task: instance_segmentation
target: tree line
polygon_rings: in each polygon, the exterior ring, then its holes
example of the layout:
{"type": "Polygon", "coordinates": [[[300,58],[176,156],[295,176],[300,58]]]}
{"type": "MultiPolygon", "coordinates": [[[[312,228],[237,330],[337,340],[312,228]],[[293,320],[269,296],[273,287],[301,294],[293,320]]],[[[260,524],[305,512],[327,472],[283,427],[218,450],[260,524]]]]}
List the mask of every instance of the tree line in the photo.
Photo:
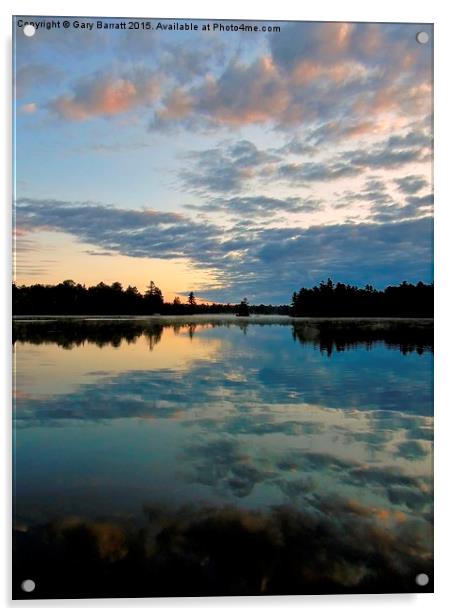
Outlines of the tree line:
{"type": "Polygon", "coordinates": [[[420,281],[416,284],[410,284],[404,281],[397,286],[388,286],[383,290],[378,290],[368,283],[364,288],[341,283],[334,284],[329,277],[327,282],[322,281],[319,285],[312,288],[302,288],[292,296],[291,313],[295,316],[340,316],[359,317],[363,316],[394,317],[433,317],[434,288],[433,284],[426,284],[420,281]]]}
{"type": "Polygon", "coordinates": [[[289,314],[290,309],[288,305],[281,306],[263,305],[250,306],[246,297],[240,303],[208,303],[198,300],[192,291],[185,300],[176,296],[172,302],[165,302],[161,289],[152,280],[143,294],[134,285],[124,288],[120,282],[115,282],[110,285],[101,282],[94,286],[87,287],[72,280],[66,280],[61,283],[54,285],[34,284],[29,286],[13,284],[12,293],[13,315],[143,315],[158,314],[167,315],[222,314],[227,313],[247,316],[251,310],[257,314],[289,314]]]}
{"type": "Polygon", "coordinates": [[[12,284],[13,315],[148,315],[235,314],[246,317],[250,314],[277,314],[295,316],[326,316],[337,317],[341,316],[358,317],[364,316],[413,317],[433,317],[433,284],[418,283],[410,284],[405,281],[397,286],[389,286],[379,291],[369,284],[361,288],[339,282],[335,284],[329,279],[312,288],[303,288],[293,293],[291,304],[273,305],[250,305],[246,297],[240,303],[208,303],[198,300],[193,291],[183,300],[176,296],[172,302],[165,302],[161,289],[152,280],[143,294],[134,286],[123,287],[121,283],[115,282],[110,285],[103,283],[88,287],[68,279],[56,285],[33,284],[29,286],[12,284]]]}

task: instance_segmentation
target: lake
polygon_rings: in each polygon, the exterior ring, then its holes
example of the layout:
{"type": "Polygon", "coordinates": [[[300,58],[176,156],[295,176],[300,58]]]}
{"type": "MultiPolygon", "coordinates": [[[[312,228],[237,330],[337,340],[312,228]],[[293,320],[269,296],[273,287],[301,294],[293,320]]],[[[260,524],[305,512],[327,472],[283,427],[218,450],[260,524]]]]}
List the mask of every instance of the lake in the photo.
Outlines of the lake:
{"type": "Polygon", "coordinates": [[[190,317],[104,319],[22,318],[14,321],[14,596],[27,599],[20,589],[21,580],[31,578],[37,583],[33,597],[54,597],[281,594],[432,591],[432,523],[433,345],[432,321],[293,319],[282,317],[190,317]],[[415,577],[426,572],[431,580],[425,587],[416,586],[415,577]]]}

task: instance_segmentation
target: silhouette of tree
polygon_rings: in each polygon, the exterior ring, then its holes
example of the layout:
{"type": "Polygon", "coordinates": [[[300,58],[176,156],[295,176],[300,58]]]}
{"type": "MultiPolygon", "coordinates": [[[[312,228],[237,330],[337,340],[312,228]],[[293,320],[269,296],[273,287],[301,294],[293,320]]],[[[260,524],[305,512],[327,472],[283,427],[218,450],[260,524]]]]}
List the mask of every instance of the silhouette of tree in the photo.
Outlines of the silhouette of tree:
{"type": "Polygon", "coordinates": [[[160,312],[163,306],[164,302],[162,293],[160,289],[155,285],[154,281],[151,280],[149,285],[145,294],[145,303],[151,313],[154,312],[160,312]]]}
{"type": "Polygon", "coordinates": [[[433,317],[433,285],[420,282],[415,285],[403,281],[399,286],[389,286],[383,291],[379,291],[369,284],[362,288],[341,283],[334,284],[330,278],[326,283],[322,281],[319,285],[311,289],[303,288],[293,294],[292,299],[291,311],[294,316],[347,316],[351,317],[370,316],[421,317],[433,317]]]}
{"type": "Polygon", "coordinates": [[[122,285],[120,282],[113,282],[111,286],[112,291],[119,294],[122,293],[123,290],[122,285]]]}
{"type": "Polygon", "coordinates": [[[138,291],[137,287],[129,285],[126,290],[124,294],[124,302],[125,308],[124,312],[128,314],[139,314],[143,298],[139,291],[138,291]]]}
{"type": "Polygon", "coordinates": [[[250,312],[249,311],[249,306],[248,299],[245,297],[239,304],[237,312],[238,316],[249,316],[250,312]]]}
{"type": "Polygon", "coordinates": [[[382,290],[378,290],[368,283],[363,288],[339,282],[335,285],[330,278],[311,288],[303,288],[293,293],[291,305],[254,305],[250,307],[246,298],[239,304],[213,304],[197,303],[193,292],[189,293],[188,302],[183,305],[178,297],[166,304],[161,291],[152,280],[143,296],[136,287],[128,286],[125,291],[119,281],[108,285],[103,282],[88,288],[71,280],[67,280],[55,285],[34,284],[29,286],[12,284],[13,315],[116,315],[120,314],[141,315],[157,313],[164,314],[238,314],[247,310],[255,314],[289,314],[293,316],[332,317],[340,316],[355,317],[373,316],[378,317],[433,317],[434,284],[427,284],[420,281],[413,285],[405,281],[397,286],[389,286],[382,290]]]}

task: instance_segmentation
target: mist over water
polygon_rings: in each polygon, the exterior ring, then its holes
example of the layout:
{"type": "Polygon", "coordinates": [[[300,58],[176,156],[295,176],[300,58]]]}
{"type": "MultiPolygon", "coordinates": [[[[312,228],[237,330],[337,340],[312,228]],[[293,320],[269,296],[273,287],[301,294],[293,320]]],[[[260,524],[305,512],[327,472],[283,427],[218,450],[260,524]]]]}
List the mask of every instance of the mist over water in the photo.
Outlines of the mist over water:
{"type": "Polygon", "coordinates": [[[431,591],[432,585],[420,589],[414,582],[417,573],[432,573],[432,415],[433,343],[431,321],[219,319],[151,319],[126,320],[23,320],[14,323],[15,380],[15,560],[14,583],[17,596],[22,579],[37,579],[35,596],[147,596],[163,595],[431,591]],[[77,571],[76,581],[68,582],[67,571],[77,571]]]}

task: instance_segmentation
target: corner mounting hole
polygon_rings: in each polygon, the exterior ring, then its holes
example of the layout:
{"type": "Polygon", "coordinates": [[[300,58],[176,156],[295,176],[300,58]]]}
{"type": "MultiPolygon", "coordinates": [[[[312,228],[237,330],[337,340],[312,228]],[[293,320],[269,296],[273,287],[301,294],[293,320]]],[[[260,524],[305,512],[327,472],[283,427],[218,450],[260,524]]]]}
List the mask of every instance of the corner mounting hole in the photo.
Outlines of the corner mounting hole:
{"type": "Polygon", "coordinates": [[[422,44],[426,44],[429,40],[429,35],[427,32],[423,31],[416,33],[416,39],[418,43],[422,44]]]}
{"type": "Polygon", "coordinates": [[[35,582],[33,580],[29,579],[22,581],[21,587],[23,591],[29,593],[29,592],[33,592],[36,586],[35,582]]]}
{"type": "Polygon", "coordinates": [[[28,24],[24,26],[23,31],[25,36],[30,37],[34,36],[36,29],[32,24],[28,24]]]}
{"type": "Polygon", "coordinates": [[[421,573],[417,575],[415,579],[417,585],[422,586],[426,586],[429,582],[429,577],[428,575],[424,573],[421,573]]]}

